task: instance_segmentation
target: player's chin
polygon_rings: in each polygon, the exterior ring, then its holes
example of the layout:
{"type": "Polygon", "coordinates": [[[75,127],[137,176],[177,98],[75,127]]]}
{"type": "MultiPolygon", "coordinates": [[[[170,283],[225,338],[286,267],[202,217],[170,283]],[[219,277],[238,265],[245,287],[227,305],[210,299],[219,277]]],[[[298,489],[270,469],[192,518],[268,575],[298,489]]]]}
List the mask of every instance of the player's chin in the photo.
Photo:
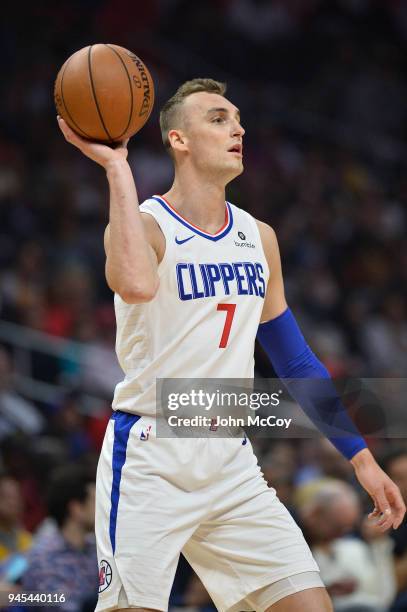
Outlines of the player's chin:
{"type": "Polygon", "coordinates": [[[234,164],[229,166],[230,176],[231,174],[231,180],[236,177],[243,173],[244,167],[242,158],[241,160],[237,159],[234,164]]]}
{"type": "Polygon", "coordinates": [[[236,171],[235,178],[243,173],[244,169],[243,161],[241,161],[236,171]]]}

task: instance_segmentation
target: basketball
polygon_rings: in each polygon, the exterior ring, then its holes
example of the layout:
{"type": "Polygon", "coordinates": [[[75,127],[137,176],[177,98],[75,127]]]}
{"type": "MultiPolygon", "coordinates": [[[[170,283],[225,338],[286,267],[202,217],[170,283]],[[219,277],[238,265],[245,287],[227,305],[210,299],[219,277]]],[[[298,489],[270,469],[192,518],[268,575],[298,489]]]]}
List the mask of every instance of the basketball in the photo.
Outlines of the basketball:
{"type": "Polygon", "coordinates": [[[121,141],[133,135],[143,127],[151,112],[154,101],[154,85],[150,74],[142,60],[129,50],[113,44],[95,44],[81,49],[70,56],[60,69],[55,82],[54,95],[57,112],[75,132],[86,139],[109,143],[121,141]]]}

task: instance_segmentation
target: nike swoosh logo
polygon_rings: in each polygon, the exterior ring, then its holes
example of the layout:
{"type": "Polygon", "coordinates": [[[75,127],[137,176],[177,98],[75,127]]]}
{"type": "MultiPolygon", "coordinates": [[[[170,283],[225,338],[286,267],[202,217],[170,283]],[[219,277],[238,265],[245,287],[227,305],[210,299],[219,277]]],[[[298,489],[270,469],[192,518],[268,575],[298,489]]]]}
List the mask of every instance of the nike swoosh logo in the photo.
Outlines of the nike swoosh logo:
{"type": "Polygon", "coordinates": [[[178,239],[176,236],[175,239],[176,244],[180,245],[190,240],[195,237],[195,235],[191,235],[185,239],[178,239]]]}

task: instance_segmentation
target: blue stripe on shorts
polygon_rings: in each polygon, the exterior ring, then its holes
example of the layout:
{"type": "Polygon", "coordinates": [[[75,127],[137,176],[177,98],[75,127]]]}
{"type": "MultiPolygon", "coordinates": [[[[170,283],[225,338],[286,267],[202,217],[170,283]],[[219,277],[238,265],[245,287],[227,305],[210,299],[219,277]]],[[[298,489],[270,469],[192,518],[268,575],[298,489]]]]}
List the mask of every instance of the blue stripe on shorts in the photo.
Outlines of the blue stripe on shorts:
{"type": "Polygon", "coordinates": [[[113,477],[111,495],[111,505],[109,531],[113,554],[115,553],[116,543],[116,535],[117,515],[120,492],[120,486],[122,470],[126,460],[126,452],[130,431],[132,427],[141,417],[136,415],[119,411],[115,411],[111,418],[114,420],[114,438],[112,464],[113,477]]]}

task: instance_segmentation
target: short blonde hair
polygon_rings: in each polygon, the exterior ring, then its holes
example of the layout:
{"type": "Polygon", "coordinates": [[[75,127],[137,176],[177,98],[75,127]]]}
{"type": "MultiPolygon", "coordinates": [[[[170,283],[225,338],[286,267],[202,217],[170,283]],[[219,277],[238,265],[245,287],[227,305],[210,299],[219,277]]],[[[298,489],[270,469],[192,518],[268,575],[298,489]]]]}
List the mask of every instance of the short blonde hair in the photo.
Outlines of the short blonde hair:
{"type": "Polygon", "coordinates": [[[226,84],[209,78],[195,78],[195,79],[187,81],[180,86],[176,92],[163,106],[160,113],[160,125],[162,138],[164,145],[171,155],[172,153],[171,146],[168,138],[168,134],[170,130],[178,127],[179,115],[180,108],[186,98],[191,94],[201,92],[215,93],[223,96],[227,88],[226,84]]]}

